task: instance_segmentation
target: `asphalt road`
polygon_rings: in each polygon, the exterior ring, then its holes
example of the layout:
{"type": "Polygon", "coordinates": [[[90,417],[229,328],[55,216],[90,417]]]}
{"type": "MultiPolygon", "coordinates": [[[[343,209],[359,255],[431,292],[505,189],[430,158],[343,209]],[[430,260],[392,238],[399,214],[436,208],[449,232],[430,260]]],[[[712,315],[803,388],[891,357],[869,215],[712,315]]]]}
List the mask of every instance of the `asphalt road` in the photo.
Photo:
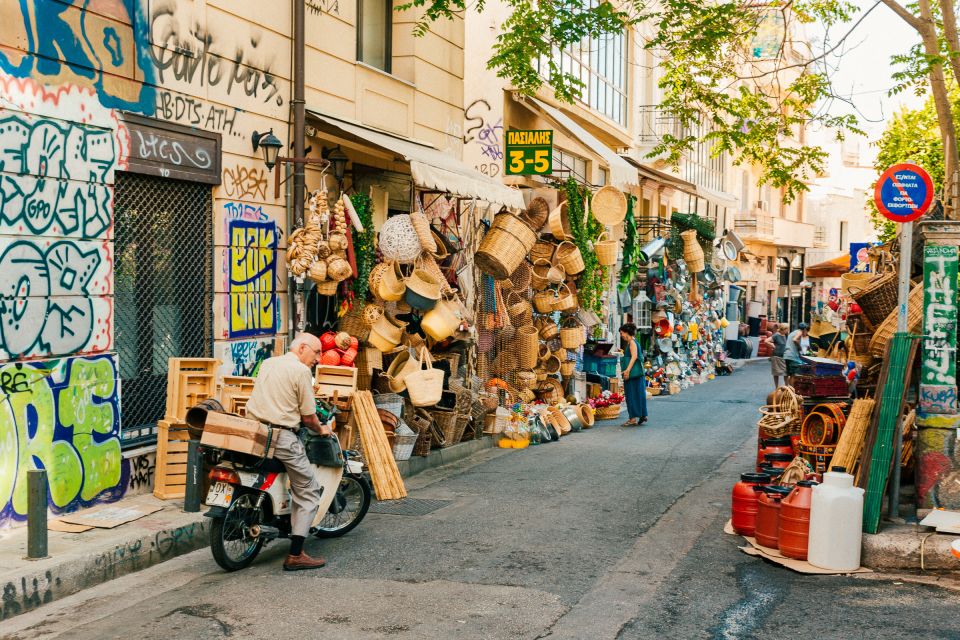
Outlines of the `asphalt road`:
{"type": "Polygon", "coordinates": [[[730,487],[754,456],[756,408],[769,390],[768,367],[755,363],[732,375],[651,403],[650,424],[629,430],[609,423],[551,444],[522,450],[490,450],[452,467],[427,471],[408,482],[412,498],[448,501],[441,508],[422,516],[371,514],[353,533],[337,541],[308,541],[307,552],[326,556],[329,565],[320,571],[284,574],[280,569],[287,542],[273,543],[250,569],[231,575],[221,572],[206,549],[77,594],[1,624],[0,638],[138,639],[209,638],[333,638],[356,639],[459,638],[626,638],[804,638],[960,638],[960,613],[955,592],[894,577],[805,577],[739,552],[739,539],[721,532],[728,517],[730,487]]]}

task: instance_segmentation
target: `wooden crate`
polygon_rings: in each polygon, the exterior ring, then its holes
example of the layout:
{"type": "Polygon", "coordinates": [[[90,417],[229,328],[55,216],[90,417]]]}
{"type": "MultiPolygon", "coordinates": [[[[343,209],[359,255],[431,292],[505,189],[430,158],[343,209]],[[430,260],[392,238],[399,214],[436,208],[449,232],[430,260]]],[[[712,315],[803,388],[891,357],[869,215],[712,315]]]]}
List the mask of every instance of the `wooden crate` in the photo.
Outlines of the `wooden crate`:
{"type": "Polygon", "coordinates": [[[181,423],[185,418],[186,410],[204,400],[216,397],[216,371],[221,363],[218,359],[198,358],[170,358],[168,362],[168,373],[165,420],[181,423]]]}
{"type": "Polygon", "coordinates": [[[224,408],[229,413],[234,413],[242,416],[246,415],[246,404],[252,394],[254,385],[254,378],[235,376],[224,376],[222,381],[220,395],[220,401],[224,408]]]}
{"type": "Polygon", "coordinates": [[[357,369],[353,367],[318,365],[316,369],[314,390],[316,396],[326,398],[333,398],[336,391],[337,398],[351,398],[357,390],[357,369]]]}
{"type": "Polygon", "coordinates": [[[166,500],[184,497],[185,493],[188,442],[190,437],[187,425],[176,421],[160,420],[158,424],[154,495],[158,498],[166,500]]]}

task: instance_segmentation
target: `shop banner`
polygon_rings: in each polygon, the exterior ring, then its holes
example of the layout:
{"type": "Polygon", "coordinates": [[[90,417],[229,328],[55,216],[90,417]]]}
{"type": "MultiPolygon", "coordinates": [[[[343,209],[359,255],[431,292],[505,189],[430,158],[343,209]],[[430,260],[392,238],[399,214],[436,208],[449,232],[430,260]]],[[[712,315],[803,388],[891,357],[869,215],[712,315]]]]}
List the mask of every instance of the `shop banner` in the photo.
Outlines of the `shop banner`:
{"type": "Polygon", "coordinates": [[[850,243],[849,247],[850,261],[850,266],[849,270],[852,272],[870,272],[870,267],[868,250],[872,243],[861,242],[859,243],[850,243]]]}
{"type": "Polygon", "coordinates": [[[553,130],[507,130],[505,141],[505,171],[506,175],[549,175],[553,173],[553,130]]]}
{"type": "Polygon", "coordinates": [[[954,413],[958,412],[956,372],[956,353],[958,306],[957,302],[958,280],[958,248],[954,246],[937,246],[927,245],[924,250],[924,297],[923,340],[920,389],[920,408],[927,413],[954,413]]]}

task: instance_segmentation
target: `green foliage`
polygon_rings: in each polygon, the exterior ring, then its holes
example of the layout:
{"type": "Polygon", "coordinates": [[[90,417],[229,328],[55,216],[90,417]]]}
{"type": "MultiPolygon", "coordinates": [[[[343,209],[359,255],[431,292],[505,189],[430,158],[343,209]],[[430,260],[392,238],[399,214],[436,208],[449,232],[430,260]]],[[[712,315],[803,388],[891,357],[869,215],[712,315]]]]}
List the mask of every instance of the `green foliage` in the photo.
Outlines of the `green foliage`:
{"type": "Polygon", "coordinates": [[[712,241],[716,238],[715,227],[713,221],[699,216],[693,213],[674,213],[671,217],[671,233],[667,245],[667,254],[674,259],[683,257],[683,240],[680,233],[691,229],[696,230],[699,243],[703,246],[706,260],[711,258],[712,241]]]}
{"type": "MultiPolygon", "coordinates": [[[[937,193],[942,188],[944,177],[943,143],[940,134],[937,113],[931,97],[922,108],[914,110],[902,110],[893,117],[877,143],[878,152],[874,165],[878,177],[891,165],[904,162],[913,162],[923,167],[932,177],[937,193]]],[[[866,205],[868,213],[881,241],[885,242],[896,237],[897,225],[880,215],[873,200],[874,183],[867,194],[866,205]]],[[[960,117],[960,90],[954,88],[950,95],[954,118],[960,117]]]]}
{"type": "Polygon", "coordinates": [[[634,211],[636,200],[635,196],[627,195],[628,207],[625,222],[625,234],[623,247],[622,262],[618,287],[620,291],[625,291],[636,276],[639,270],[638,255],[640,248],[637,243],[637,226],[634,211]]]}
{"type": "Polygon", "coordinates": [[[354,240],[354,251],[357,264],[358,277],[352,282],[352,289],[357,299],[362,302],[366,299],[369,285],[369,275],[375,263],[373,213],[373,202],[369,196],[361,193],[355,193],[349,197],[364,229],[363,233],[355,233],[354,240]]]}
{"type": "Polygon", "coordinates": [[[608,268],[601,266],[593,249],[593,244],[603,231],[603,226],[591,215],[586,215],[585,204],[587,189],[578,185],[572,178],[562,184],[567,198],[567,212],[574,243],[580,251],[585,265],[584,270],[577,279],[577,294],[582,308],[602,314],[603,304],[602,296],[605,291],[609,276],[608,268]]]}
{"type": "MultiPolygon", "coordinates": [[[[665,135],[652,153],[676,165],[700,143],[709,144],[714,157],[729,152],[735,164],[755,165],[763,170],[760,181],[784,189],[784,200],[790,202],[807,189],[805,184],[823,171],[826,153],[818,147],[796,144],[801,128],[815,122],[842,131],[860,132],[854,115],[830,116],[818,107],[833,94],[828,76],[819,70],[825,66],[808,52],[798,51],[786,36],[768,61],[753,58],[755,39],[766,21],[782,17],[792,24],[818,24],[826,27],[849,21],[857,11],[855,4],[842,0],[777,0],[761,3],[745,3],[739,0],[629,0],[623,3],[592,3],[582,0],[543,2],[505,0],[512,12],[503,24],[487,66],[522,93],[533,94],[546,82],[560,100],[571,102],[580,99],[584,87],[580,78],[564,70],[559,50],[634,26],[641,32],[653,34],[645,46],[657,55],[663,94],[660,116],[678,123],[674,135],[665,135]]],[[[422,36],[434,21],[463,14],[466,0],[411,0],[400,8],[425,7],[425,12],[414,31],[422,36]]]]}

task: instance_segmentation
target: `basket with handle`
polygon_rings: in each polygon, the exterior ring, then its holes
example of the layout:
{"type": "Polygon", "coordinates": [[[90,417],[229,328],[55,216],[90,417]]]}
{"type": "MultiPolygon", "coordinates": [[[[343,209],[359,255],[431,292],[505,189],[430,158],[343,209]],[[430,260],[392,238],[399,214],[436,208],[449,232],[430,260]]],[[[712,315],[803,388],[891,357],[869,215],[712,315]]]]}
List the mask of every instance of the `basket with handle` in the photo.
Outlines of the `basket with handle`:
{"type": "Polygon", "coordinates": [[[578,309],[579,304],[576,294],[572,292],[569,286],[565,283],[560,286],[553,306],[554,310],[562,312],[567,312],[578,309]]]}
{"type": "Polygon", "coordinates": [[[519,328],[532,324],[532,314],[533,310],[530,302],[521,295],[513,291],[507,298],[507,311],[510,321],[513,326],[519,328]]]}
{"type": "Polygon", "coordinates": [[[517,329],[515,338],[517,345],[517,365],[522,369],[529,370],[536,366],[538,359],[538,351],[539,347],[538,334],[536,328],[531,325],[525,325],[517,329]]]}
{"type": "Polygon", "coordinates": [[[542,258],[538,258],[532,268],[531,281],[531,285],[534,290],[544,290],[551,284],[558,284],[566,279],[566,274],[562,265],[552,263],[542,258]]]}
{"type": "Polygon", "coordinates": [[[574,350],[578,349],[584,343],[584,331],[582,326],[578,325],[565,327],[560,329],[560,340],[561,344],[565,349],[574,350]]]}
{"type": "MultiPolygon", "coordinates": [[[[876,358],[884,358],[886,354],[886,349],[896,330],[897,320],[897,310],[893,309],[877,328],[871,339],[869,351],[876,358]]],[[[923,318],[923,284],[917,284],[911,289],[908,299],[908,305],[907,324],[909,333],[916,333],[921,329],[923,318]]]]}
{"type": "Polygon", "coordinates": [[[422,249],[429,253],[435,253],[437,250],[437,246],[432,234],[429,221],[424,213],[417,211],[409,214],[411,223],[418,238],[422,249]]]}
{"type": "Polygon", "coordinates": [[[534,197],[527,206],[526,210],[519,215],[525,223],[536,232],[546,224],[550,211],[549,203],[543,197],[534,197]]]}
{"type": "Polygon", "coordinates": [[[860,290],[850,294],[863,311],[863,315],[873,328],[878,327],[885,319],[898,305],[898,278],[896,273],[886,273],[888,274],[875,275],[869,282],[865,283],[860,290]]]}
{"type": "Polygon", "coordinates": [[[598,261],[601,266],[612,266],[616,265],[619,249],[619,245],[618,241],[611,239],[606,231],[603,231],[594,244],[594,248],[598,261]],[[601,240],[606,236],[607,240],[601,240]]]}
{"type": "Polygon", "coordinates": [[[546,314],[551,313],[555,310],[554,306],[557,296],[555,292],[551,290],[537,292],[533,297],[533,305],[538,313],[546,314]]]}
{"type": "Polygon", "coordinates": [[[557,324],[551,319],[544,317],[539,318],[538,327],[540,338],[543,340],[548,341],[558,338],[560,330],[557,324]]]}
{"type": "Polygon", "coordinates": [[[530,261],[535,264],[540,260],[544,260],[549,263],[551,262],[556,248],[556,244],[544,239],[539,239],[534,245],[530,252],[530,261]]]}
{"type": "Polygon", "coordinates": [[[866,285],[874,278],[875,274],[871,273],[855,273],[851,272],[841,274],[841,291],[846,296],[853,296],[861,292],[866,285]]]}
{"type": "Polygon", "coordinates": [[[419,434],[401,420],[395,430],[395,436],[393,448],[393,456],[396,461],[406,461],[412,456],[417,442],[419,438],[419,434]]]}
{"type": "Polygon", "coordinates": [[[610,420],[618,418],[621,412],[621,403],[595,409],[595,420],[610,420]]]}
{"type": "Polygon", "coordinates": [[[406,375],[407,391],[411,401],[416,407],[435,406],[442,396],[444,376],[443,370],[432,368],[432,358],[427,348],[420,348],[420,362],[417,370],[406,375]]]}
{"type": "Polygon", "coordinates": [[[563,361],[560,366],[560,373],[563,378],[568,378],[574,375],[575,369],[575,361],[563,361]]]}
{"type": "Polygon", "coordinates": [[[484,236],[474,257],[475,263],[481,270],[499,280],[508,278],[526,257],[536,242],[536,233],[521,219],[509,213],[500,213],[495,216],[493,224],[484,236]]]}
{"type": "Polygon", "coordinates": [[[454,436],[456,431],[458,414],[456,411],[436,410],[430,412],[434,423],[438,429],[434,431],[434,443],[439,447],[444,448],[456,443],[454,436]],[[437,431],[443,437],[437,437],[437,431]]]}
{"type": "Polygon", "coordinates": [[[567,202],[563,202],[552,210],[548,217],[548,229],[555,239],[561,241],[567,240],[572,238],[572,232],[568,217],[568,207],[567,202]]]}
{"type": "Polygon", "coordinates": [[[585,264],[581,253],[578,247],[571,242],[565,241],[559,245],[554,256],[554,262],[563,268],[566,274],[572,275],[576,275],[582,272],[585,268],[585,264]]]}
{"type": "Polygon", "coordinates": [[[432,441],[431,433],[432,419],[429,413],[421,409],[417,409],[410,419],[410,425],[414,430],[418,432],[418,438],[415,443],[413,451],[413,455],[422,456],[428,456],[430,452],[432,441]]]}

